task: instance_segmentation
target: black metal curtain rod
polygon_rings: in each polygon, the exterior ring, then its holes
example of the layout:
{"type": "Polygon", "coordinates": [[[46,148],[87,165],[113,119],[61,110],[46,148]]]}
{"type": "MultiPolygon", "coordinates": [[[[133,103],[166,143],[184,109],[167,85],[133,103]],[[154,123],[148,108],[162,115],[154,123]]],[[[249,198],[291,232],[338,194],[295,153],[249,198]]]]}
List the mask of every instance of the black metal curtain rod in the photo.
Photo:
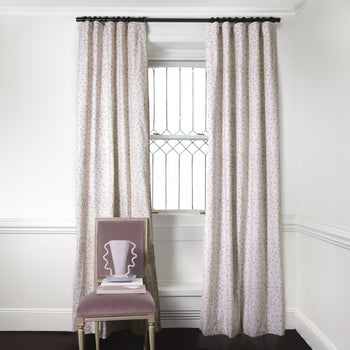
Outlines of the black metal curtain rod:
{"type": "Polygon", "coordinates": [[[127,22],[135,21],[136,22],[191,22],[195,23],[202,22],[210,23],[217,22],[229,22],[234,23],[243,22],[247,23],[256,22],[263,22],[267,21],[274,22],[280,22],[282,18],[270,17],[236,17],[198,18],[158,18],[136,17],[88,17],[77,17],[76,20],[78,22],[90,21],[91,22],[96,21],[104,23],[109,21],[114,22],[122,21],[127,22]]]}

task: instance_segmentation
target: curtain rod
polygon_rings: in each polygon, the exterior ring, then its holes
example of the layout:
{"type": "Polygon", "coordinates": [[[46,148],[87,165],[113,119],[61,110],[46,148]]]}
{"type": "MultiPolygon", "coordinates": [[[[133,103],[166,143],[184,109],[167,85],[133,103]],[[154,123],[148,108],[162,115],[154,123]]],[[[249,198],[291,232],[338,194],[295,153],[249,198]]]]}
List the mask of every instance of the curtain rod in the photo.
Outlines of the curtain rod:
{"type": "Polygon", "coordinates": [[[110,21],[115,22],[120,21],[129,22],[133,21],[138,22],[191,22],[195,23],[202,22],[208,23],[219,22],[230,22],[234,23],[241,22],[249,23],[254,22],[263,22],[267,21],[274,22],[280,22],[282,18],[270,17],[233,17],[201,18],[158,18],[136,17],[88,17],[77,17],[76,20],[78,22],[91,21],[89,22],[97,21],[102,23],[110,21]]]}

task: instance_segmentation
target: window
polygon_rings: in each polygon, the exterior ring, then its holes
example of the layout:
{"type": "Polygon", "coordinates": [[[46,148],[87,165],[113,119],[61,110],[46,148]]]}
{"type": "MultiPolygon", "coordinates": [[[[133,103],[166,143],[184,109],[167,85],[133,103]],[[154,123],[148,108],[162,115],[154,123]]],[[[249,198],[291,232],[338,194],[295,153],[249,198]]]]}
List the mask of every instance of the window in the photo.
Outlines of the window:
{"type": "Polygon", "coordinates": [[[150,152],[151,172],[152,210],[205,210],[206,157],[208,149],[208,140],[206,110],[206,75],[204,62],[191,62],[183,63],[162,61],[161,63],[151,62],[149,69],[150,121],[150,152]]]}

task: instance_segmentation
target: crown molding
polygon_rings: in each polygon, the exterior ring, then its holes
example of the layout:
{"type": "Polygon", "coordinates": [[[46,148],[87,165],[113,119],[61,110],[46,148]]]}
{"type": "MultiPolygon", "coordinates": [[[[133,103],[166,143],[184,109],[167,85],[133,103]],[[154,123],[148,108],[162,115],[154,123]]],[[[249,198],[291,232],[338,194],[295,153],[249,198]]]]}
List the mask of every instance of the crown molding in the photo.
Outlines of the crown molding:
{"type": "Polygon", "coordinates": [[[202,18],[237,16],[284,16],[295,15],[299,8],[302,7],[305,0],[303,0],[295,6],[268,7],[264,6],[238,7],[197,7],[193,6],[179,7],[167,7],[163,6],[155,7],[123,7],[119,6],[111,7],[44,7],[16,6],[11,7],[5,6],[0,6],[0,14],[11,15],[61,15],[84,16],[128,16],[135,17],[139,16],[152,17],[181,17],[202,18]]]}
{"type": "Polygon", "coordinates": [[[297,14],[303,10],[304,8],[310,4],[312,0],[300,0],[295,6],[294,10],[295,14],[297,14]]]}

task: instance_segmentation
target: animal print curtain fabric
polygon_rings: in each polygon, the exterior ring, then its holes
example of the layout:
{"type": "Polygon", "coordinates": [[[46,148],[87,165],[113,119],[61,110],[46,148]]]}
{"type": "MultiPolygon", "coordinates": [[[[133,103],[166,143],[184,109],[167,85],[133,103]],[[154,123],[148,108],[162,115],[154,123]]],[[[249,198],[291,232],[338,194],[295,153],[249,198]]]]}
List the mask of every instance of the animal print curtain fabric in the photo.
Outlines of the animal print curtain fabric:
{"type": "MultiPolygon", "coordinates": [[[[94,234],[96,217],[151,217],[149,147],[148,83],[147,62],[147,31],[145,23],[108,22],[104,23],[86,21],[79,24],[78,102],[77,107],[77,242],[73,314],[74,322],[77,305],[83,296],[94,289],[94,234]]],[[[155,267],[152,228],[148,236],[148,275],[150,279],[147,286],[155,301],[159,327],[159,310],[158,293],[155,267]]],[[[93,324],[88,324],[85,328],[87,332],[94,332],[93,324]]],[[[102,335],[106,336],[105,326],[102,335]]]]}
{"type": "Polygon", "coordinates": [[[216,23],[208,24],[206,35],[206,52],[209,140],[207,198],[204,250],[204,273],[201,318],[201,329],[205,335],[222,334],[232,337],[239,333],[244,333],[250,336],[257,336],[268,333],[280,335],[284,334],[284,304],[280,246],[279,132],[278,119],[278,92],[276,42],[275,24],[268,22],[241,23],[231,24],[226,22],[221,25],[216,23]]]}

